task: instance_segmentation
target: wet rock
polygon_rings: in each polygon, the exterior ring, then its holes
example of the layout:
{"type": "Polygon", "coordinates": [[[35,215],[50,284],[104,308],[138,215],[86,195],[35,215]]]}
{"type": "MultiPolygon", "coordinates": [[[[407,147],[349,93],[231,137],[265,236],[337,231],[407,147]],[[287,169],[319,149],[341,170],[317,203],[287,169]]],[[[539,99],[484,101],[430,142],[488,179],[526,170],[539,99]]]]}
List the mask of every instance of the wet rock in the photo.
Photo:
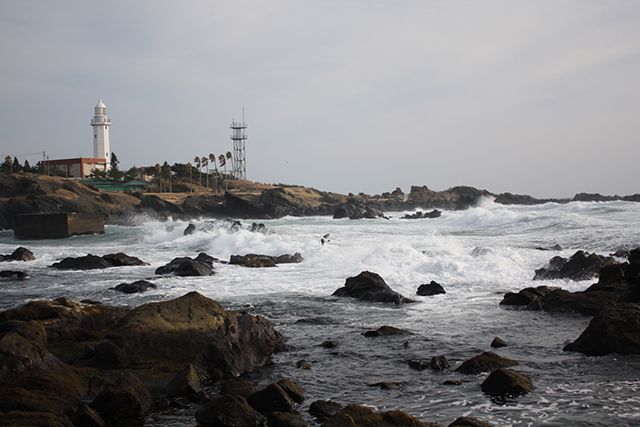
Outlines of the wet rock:
{"type": "Polygon", "coordinates": [[[329,418],[333,416],[343,409],[343,405],[331,400],[318,400],[311,403],[309,407],[309,413],[313,416],[317,418],[321,421],[329,418]]]}
{"type": "Polygon", "coordinates": [[[265,388],[254,393],[247,398],[247,402],[256,410],[264,414],[276,411],[279,412],[290,412],[294,410],[297,405],[293,398],[289,395],[285,389],[275,382],[266,386],[265,388]]]}
{"type": "Polygon", "coordinates": [[[366,301],[385,302],[392,302],[396,304],[408,303],[415,302],[392,290],[378,274],[368,271],[364,271],[356,276],[347,278],[344,287],[337,289],[332,295],[340,297],[351,297],[366,301]]]}
{"type": "Polygon", "coordinates": [[[493,371],[499,368],[505,368],[517,365],[517,361],[502,357],[492,352],[484,352],[462,363],[455,371],[467,374],[477,374],[482,372],[493,371]]]}
{"type": "Polygon", "coordinates": [[[335,210],[333,215],[333,219],[337,219],[348,218],[349,214],[346,208],[344,207],[340,207],[335,210]]]}
{"type": "Polygon", "coordinates": [[[224,395],[231,394],[235,394],[246,398],[254,393],[253,386],[248,382],[240,378],[231,378],[223,380],[219,383],[220,387],[220,394],[224,395]]]}
{"type": "Polygon", "coordinates": [[[312,364],[303,359],[302,359],[298,361],[297,361],[295,365],[297,368],[302,369],[308,370],[312,368],[312,364]]]}
{"type": "Polygon", "coordinates": [[[200,378],[195,368],[191,363],[186,368],[179,372],[166,386],[166,395],[171,398],[180,397],[187,397],[200,399],[204,397],[205,395],[200,378]]]}
{"type": "Polygon", "coordinates": [[[240,265],[246,267],[252,268],[275,267],[276,263],[274,257],[265,255],[251,254],[245,255],[231,255],[230,259],[229,264],[234,265],[240,265]]]}
{"type": "Polygon", "coordinates": [[[254,232],[265,233],[265,235],[268,231],[267,227],[262,223],[252,223],[250,228],[249,231],[254,232]]]}
{"type": "Polygon", "coordinates": [[[0,278],[12,280],[26,280],[29,276],[27,272],[19,270],[4,270],[0,271],[0,278]]]}
{"type": "Polygon", "coordinates": [[[449,364],[448,360],[443,356],[436,356],[431,359],[429,366],[434,370],[441,370],[448,369],[450,365],[449,364]]]}
{"type": "Polygon", "coordinates": [[[411,219],[432,218],[437,218],[441,216],[441,211],[435,209],[431,211],[424,213],[422,211],[418,211],[413,214],[407,214],[402,217],[404,219],[411,219]]]}
{"type": "Polygon", "coordinates": [[[481,383],[481,388],[483,392],[496,397],[514,397],[526,394],[533,390],[533,384],[530,378],[525,374],[506,368],[500,368],[490,373],[488,377],[481,383]]]}
{"type": "Polygon", "coordinates": [[[0,414],[0,427],[28,427],[78,427],[71,423],[66,417],[45,412],[29,411],[11,411],[0,414]]]}
{"type": "Polygon", "coordinates": [[[577,251],[568,260],[560,257],[555,257],[550,260],[548,267],[536,270],[533,280],[567,279],[576,281],[583,280],[587,280],[597,276],[602,267],[615,263],[615,259],[611,257],[599,255],[582,251],[577,251]]]}
{"type": "Polygon", "coordinates": [[[79,361],[81,365],[103,369],[118,369],[126,366],[126,354],[120,347],[109,341],[105,341],[100,343],[84,355],[80,361],[79,361]]]}
{"type": "Polygon", "coordinates": [[[238,255],[232,255],[228,264],[239,265],[246,267],[252,267],[256,268],[263,267],[273,267],[277,264],[288,263],[299,263],[303,261],[303,258],[299,252],[292,255],[286,254],[278,256],[273,256],[256,254],[238,255]]]}
{"type": "Polygon", "coordinates": [[[149,265],[149,264],[136,257],[130,256],[123,253],[115,253],[111,254],[107,254],[101,257],[115,267],[124,266],[140,266],[149,265]]]}
{"type": "Polygon", "coordinates": [[[304,419],[302,416],[297,413],[287,412],[279,412],[272,412],[268,414],[269,421],[269,427],[308,427],[308,423],[304,419]]]}
{"type": "Polygon", "coordinates": [[[188,257],[179,257],[173,259],[171,262],[163,266],[159,267],[155,271],[156,275],[172,274],[185,277],[188,276],[204,276],[213,275],[214,273],[213,267],[206,262],[199,261],[188,257]]]}
{"type": "Polygon", "coordinates": [[[441,384],[445,385],[456,386],[462,385],[462,381],[460,380],[446,380],[441,384]]]}
{"type": "Polygon", "coordinates": [[[58,262],[51,265],[52,268],[63,269],[84,270],[112,268],[112,264],[100,256],[90,254],[80,257],[67,257],[58,262]]]}
{"type": "Polygon", "coordinates": [[[439,425],[435,423],[424,422],[402,411],[375,412],[372,408],[353,404],[342,409],[334,416],[327,420],[323,427],[367,427],[371,426],[382,427],[436,427],[439,425]]]}
{"type": "Polygon", "coordinates": [[[251,407],[243,397],[236,395],[230,394],[213,399],[205,403],[198,408],[196,412],[196,419],[199,425],[215,427],[263,427],[267,424],[265,417],[251,407]]]}
{"type": "Polygon", "coordinates": [[[284,339],[273,327],[269,321],[261,317],[239,312],[227,311],[216,302],[195,292],[191,292],[174,300],[142,305],[132,310],[120,319],[110,336],[112,340],[122,346],[132,363],[148,363],[152,361],[159,370],[162,366],[175,371],[175,364],[185,365],[191,363],[207,372],[210,378],[215,379],[240,375],[263,365],[268,362],[272,353],[283,347],[284,339]]]}
{"type": "Polygon", "coordinates": [[[126,371],[121,373],[98,394],[90,405],[95,410],[100,414],[105,421],[115,424],[124,423],[141,423],[145,415],[151,408],[152,399],[149,391],[139,378],[132,374],[126,371]]]}
{"type": "Polygon", "coordinates": [[[562,249],[562,248],[559,244],[555,244],[555,245],[548,247],[537,247],[534,249],[541,251],[561,251],[562,249]]]}
{"type": "Polygon", "coordinates": [[[399,388],[402,384],[401,382],[383,381],[379,382],[378,382],[367,384],[368,387],[379,388],[382,390],[394,390],[399,388]]]}
{"type": "Polygon", "coordinates": [[[553,291],[562,290],[558,287],[538,286],[540,287],[529,287],[521,290],[516,293],[510,292],[505,295],[499,305],[522,306],[531,306],[532,304],[536,304],[540,302],[544,296],[553,291]]]}
{"type": "Polygon", "coordinates": [[[304,389],[298,384],[290,379],[280,379],[276,384],[280,386],[295,403],[301,403],[304,399],[304,389]]]}
{"type": "Polygon", "coordinates": [[[33,253],[28,249],[23,247],[19,247],[10,254],[4,255],[0,255],[0,262],[5,261],[30,261],[35,260],[33,253]]]}
{"type": "Polygon", "coordinates": [[[71,417],[72,424],[76,427],[104,427],[106,424],[104,420],[100,415],[100,414],[87,405],[83,403],[81,403],[78,408],[71,417]]]}
{"type": "Polygon", "coordinates": [[[434,281],[432,281],[428,284],[422,284],[419,286],[416,294],[420,296],[430,296],[440,294],[446,294],[446,292],[442,286],[434,281]]]}
{"type": "Polygon", "coordinates": [[[324,348],[331,349],[335,348],[338,346],[338,342],[334,340],[326,340],[319,345],[324,348]]]}
{"type": "Polygon", "coordinates": [[[563,350],[580,352],[589,356],[599,356],[613,353],[622,354],[640,354],[640,306],[633,304],[621,304],[604,310],[594,317],[587,327],[575,341],[565,346],[563,350]]]}
{"type": "Polygon", "coordinates": [[[451,423],[448,427],[492,427],[492,424],[474,417],[463,416],[458,418],[451,423]]]}
{"type": "Polygon", "coordinates": [[[47,335],[43,325],[37,321],[5,321],[0,324],[0,380],[25,371],[43,364],[44,359],[47,351],[47,335]]]}
{"type": "Polygon", "coordinates": [[[370,330],[363,333],[365,337],[394,336],[401,335],[413,335],[410,331],[402,329],[384,325],[375,330],[370,330]]]}
{"type": "Polygon", "coordinates": [[[154,283],[144,280],[139,280],[131,283],[122,283],[111,289],[127,294],[138,293],[147,291],[151,289],[155,289],[158,287],[154,283]]]}
{"type": "Polygon", "coordinates": [[[504,340],[499,337],[495,337],[492,341],[490,345],[493,348],[497,348],[506,347],[507,345],[507,344],[504,340]]]}
{"type": "Polygon", "coordinates": [[[412,369],[419,370],[417,371],[422,371],[428,368],[430,368],[430,360],[429,362],[424,360],[418,359],[412,359],[407,361],[408,366],[412,369]]]}
{"type": "Polygon", "coordinates": [[[183,232],[184,237],[185,236],[192,235],[196,230],[196,226],[190,222],[183,232]]]}

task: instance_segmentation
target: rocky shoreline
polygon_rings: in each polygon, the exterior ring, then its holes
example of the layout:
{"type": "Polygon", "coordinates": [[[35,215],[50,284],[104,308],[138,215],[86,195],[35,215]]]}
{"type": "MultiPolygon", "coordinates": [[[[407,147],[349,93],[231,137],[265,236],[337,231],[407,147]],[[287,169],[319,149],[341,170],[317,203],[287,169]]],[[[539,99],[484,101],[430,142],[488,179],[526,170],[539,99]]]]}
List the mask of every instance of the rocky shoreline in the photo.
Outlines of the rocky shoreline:
{"type": "MultiPolygon", "coordinates": [[[[429,210],[460,210],[475,206],[483,197],[491,197],[498,203],[507,205],[516,204],[532,205],[550,202],[563,203],[574,201],[640,201],[640,194],[621,197],[581,193],[570,199],[537,199],[530,196],[507,193],[496,194],[470,187],[460,186],[441,191],[434,191],[425,186],[413,186],[407,194],[398,189],[378,195],[354,194],[343,195],[299,186],[257,184],[246,182],[231,191],[217,194],[209,191],[198,193],[162,193],[158,194],[105,192],[83,184],[79,180],[21,173],[0,175],[0,229],[11,229],[14,215],[26,213],[87,213],[105,216],[109,223],[128,224],[135,222],[137,217],[165,218],[169,217],[187,219],[201,217],[249,218],[258,219],[278,218],[285,216],[332,215],[336,218],[364,219],[382,217],[386,211],[429,210]]],[[[424,218],[436,218],[441,212],[431,211],[424,218]]],[[[417,215],[406,218],[423,218],[417,215]]]]}

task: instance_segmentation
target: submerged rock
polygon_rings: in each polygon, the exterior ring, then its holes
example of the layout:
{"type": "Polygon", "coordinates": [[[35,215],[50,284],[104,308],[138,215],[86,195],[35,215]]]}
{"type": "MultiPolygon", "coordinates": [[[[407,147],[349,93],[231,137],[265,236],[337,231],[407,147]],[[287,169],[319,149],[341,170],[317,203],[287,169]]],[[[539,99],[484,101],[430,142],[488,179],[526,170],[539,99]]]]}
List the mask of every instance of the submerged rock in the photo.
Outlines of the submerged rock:
{"type": "Polygon", "coordinates": [[[510,369],[501,368],[494,371],[485,379],[481,385],[482,391],[496,397],[514,397],[529,393],[534,388],[531,380],[527,375],[510,369]]]}
{"type": "Polygon", "coordinates": [[[384,325],[375,330],[372,330],[364,332],[363,335],[366,337],[393,336],[394,335],[412,335],[412,332],[402,329],[384,325]]]}
{"type": "Polygon", "coordinates": [[[500,356],[492,352],[485,352],[462,363],[455,371],[467,374],[477,374],[483,372],[492,371],[500,368],[504,368],[514,366],[518,364],[517,361],[500,356]]]}
{"type": "Polygon", "coordinates": [[[550,260],[547,267],[536,270],[533,280],[566,279],[578,281],[583,280],[587,280],[597,276],[602,267],[615,263],[615,259],[611,257],[585,252],[580,250],[575,253],[568,259],[560,257],[555,257],[550,260]]]}
{"type": "Polygon", "coordinates": [[[432,281],[428,284],[421,284],[418,288],[416,294],[420,296],[430,296],[440,294],[446,294],[446,292],[442,286],[434,281],[432,281]]]}
{"type": "Polygon", "coordinates": [[[278,264],[287,263],[299,263],[303,261],[303,258],[301,254],[296,252],[294,255],[286,254],[275,256],[255,254],[239,255],[232,255],[230,258],[229,264],[236,265],[240,265],[246,267],[273,267],[278,264]]]}
{"type": "Polygon", "coordinates": [[[14,280],[26,280],[29,276],[27,272],[19,270],[4,270],[0,271],[0,278],[14,280]]]}
{"type": "Polygon", "coordinates": [[[347,278],[344,287],[337,289],[332,295],[340,297],[351,297],[366,301],[385,302],[392,302],[396,304],[415,302],[392,290],[378,274],[368,271],[364,271],[356,276],[347,278]]]}
{"type": "Polygon", "coordinates": [[[118,285],[113,288],[114,290],[128,294],[144,292],[151,289],[155,289],[158,287],[154,283],[144,280],[140,280],[130,283],[122,283],[118,285]]]}
{"type": "Polygon", "coordinates": [[[179,276],[205,276],[212,275],[215,273],[211,262],[210,262],[199,254],[199,258],[193,259],[189,257],[181,257],[175,258],[169,263],[156,269],[154,273],[158,275],[171,274],[179,276]]]}
{"type": "Polygon", "coordinates": [[[448,425],[448,427],[493,427],[492,424],[474,417],[463,416],[458,418],[448,425]]]}
{"type": "Polygon", "coordinates": [[[190,222],[183,232],[184,237],[185,236],[192,235],[196,230],[196,226],[190,222]]]}
{"type": "Polygon", "coordinates": [[[450,365],[448,361],[445,356],[436,356],[431,359],[431,360],[429,364],[430,368],[434,370],[441,370],[448,369],[450,365]]]}

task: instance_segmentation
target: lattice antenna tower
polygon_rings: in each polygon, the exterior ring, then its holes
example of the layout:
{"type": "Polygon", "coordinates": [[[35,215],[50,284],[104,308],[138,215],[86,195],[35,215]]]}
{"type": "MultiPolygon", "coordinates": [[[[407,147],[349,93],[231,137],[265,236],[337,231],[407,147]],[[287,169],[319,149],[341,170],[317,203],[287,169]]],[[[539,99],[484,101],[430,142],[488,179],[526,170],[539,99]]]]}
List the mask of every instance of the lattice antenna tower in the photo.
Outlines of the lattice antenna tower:
{"type": "Polygon", "coordinates": [[[233,168],[233,174],[236,179],[246,179],[246,145],[247,135],[246,131],[247,127],[244,116],[245,116],[243,107],[242,118],[241,123],[233,119],[230,127],[232,130],[231,139],[233,143],[233,157],[234,161],[233,168]]]}

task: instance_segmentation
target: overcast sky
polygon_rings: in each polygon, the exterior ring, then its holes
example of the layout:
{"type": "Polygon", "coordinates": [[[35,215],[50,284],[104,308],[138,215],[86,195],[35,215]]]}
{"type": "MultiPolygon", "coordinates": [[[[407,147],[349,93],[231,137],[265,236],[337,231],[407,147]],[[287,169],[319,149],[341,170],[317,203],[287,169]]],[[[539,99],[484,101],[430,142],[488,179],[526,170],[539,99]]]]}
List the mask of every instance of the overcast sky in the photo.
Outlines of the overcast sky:
{"type": "Polygon", "coordinates": [[[425,1],[330,1],[110,1],[106,2],[5,0],[0,3],[0,152],[38,161],[38,155],[27,154],[45,150],[51,158],[93,156],[90,122],[97,99],[102,96],[112,121],[111,146],[124,167],[191,161],[194,156],[231,150],[229,122],[246,111],[248,125],[247,176],[257,181],[301,184],[332,191],[379,193],[416,184],[439,190],[456,185],[470,185],[496,192],[528,193],[537,196],[570,196],[579,191],[625,194],[640,193],[640,1],[425,1]]]}

